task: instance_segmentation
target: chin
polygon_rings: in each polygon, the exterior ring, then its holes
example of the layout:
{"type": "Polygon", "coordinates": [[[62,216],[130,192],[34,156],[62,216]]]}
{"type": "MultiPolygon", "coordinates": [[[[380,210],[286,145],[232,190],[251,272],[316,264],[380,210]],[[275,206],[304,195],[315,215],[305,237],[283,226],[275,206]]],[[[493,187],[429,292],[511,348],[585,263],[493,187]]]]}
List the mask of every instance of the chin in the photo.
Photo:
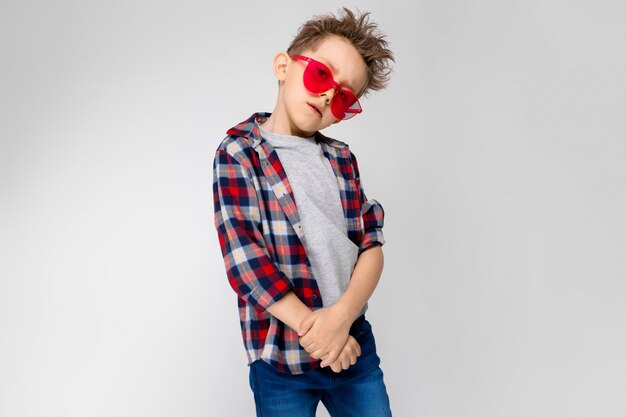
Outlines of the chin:
{"type": "Polygon", "coordinates": [[[321,119],[316,122],[314,119],[306,117],[304,115],[298,119],[292,119],[295,127],[301,131],[308,132],[313,132],[317,131],[321,129],[325,126],[321,119]]]}

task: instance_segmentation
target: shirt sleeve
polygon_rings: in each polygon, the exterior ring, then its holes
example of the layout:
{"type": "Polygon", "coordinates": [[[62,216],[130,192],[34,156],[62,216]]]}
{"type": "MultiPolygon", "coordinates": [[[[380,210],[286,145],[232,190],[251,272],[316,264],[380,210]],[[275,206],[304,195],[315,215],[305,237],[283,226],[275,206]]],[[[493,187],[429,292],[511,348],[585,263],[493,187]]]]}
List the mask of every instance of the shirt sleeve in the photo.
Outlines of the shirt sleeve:
{"type": "Polygon", "coordinates": [[[383,232],[384,220],[384,211],[383,207],[377,200],[373,199],[368,200],[364,191],[361,181],[357,160],[354,154],[350,152],[351,158],[360,195],[361,213],[364,229],[364,234],[359,246],[358,255],[370,248],[377,245],[381,246],[385,244],[383,232]]]}
{"type": "Polygon", "coordinates": [[[213,178],[214,219],[227,274],[230,285],[241,298],[255,308],[258,312],[262,312],[294,288],[294,284],[275,264],[269,256],[261,230],[260,208],[255,189],[246,169],[236,159],[223,149],[217,149],[213,165],[213,178]]]}

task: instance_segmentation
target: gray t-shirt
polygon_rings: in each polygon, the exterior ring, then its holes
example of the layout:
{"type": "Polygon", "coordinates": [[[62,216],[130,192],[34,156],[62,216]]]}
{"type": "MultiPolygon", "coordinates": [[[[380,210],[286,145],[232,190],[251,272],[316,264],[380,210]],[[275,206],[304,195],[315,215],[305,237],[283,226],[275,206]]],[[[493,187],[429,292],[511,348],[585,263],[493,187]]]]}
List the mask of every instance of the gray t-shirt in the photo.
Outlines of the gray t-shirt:
{"type": "MultiPolygon", "coordinates": [[[[306,251],[311,263],[311,268],[321,293],[324,308],[333,305],[346,290],[358,256],[358,247],[348,238],[346,225],[337,180],[329,161],[324,155],[320,144],[316,143],[314,135],[307,138],[290,135],[276,134],[266,130],[257,123],[262,136],[275,148],[291,185],[306,239],[306,251]]],[[[359,315],[363,314],[367,311],[368,303],[366,303],[359,315]]]]}

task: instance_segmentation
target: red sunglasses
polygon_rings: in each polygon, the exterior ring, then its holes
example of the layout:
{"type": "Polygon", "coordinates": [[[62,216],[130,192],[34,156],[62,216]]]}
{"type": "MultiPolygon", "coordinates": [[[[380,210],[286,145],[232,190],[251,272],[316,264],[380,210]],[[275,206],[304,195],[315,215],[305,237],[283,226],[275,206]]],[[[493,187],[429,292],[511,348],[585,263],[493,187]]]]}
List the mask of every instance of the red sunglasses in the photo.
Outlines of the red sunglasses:
{"type": "Polygon", "coordinates": [[[306,61],[307,65],[303,74],[303,79],[305,87],[312,93],[319,93],[327,91],[331,88],[335,88],[336,91],[331,102],[331,112],[337,119],[346,120],[351,118],[362,111],[359,101],[355,94],[348,90],[343,88],[335,81],[329,68],[324,64],[309,57],[296,54],[289,57],[291,58],[306,61]]]}

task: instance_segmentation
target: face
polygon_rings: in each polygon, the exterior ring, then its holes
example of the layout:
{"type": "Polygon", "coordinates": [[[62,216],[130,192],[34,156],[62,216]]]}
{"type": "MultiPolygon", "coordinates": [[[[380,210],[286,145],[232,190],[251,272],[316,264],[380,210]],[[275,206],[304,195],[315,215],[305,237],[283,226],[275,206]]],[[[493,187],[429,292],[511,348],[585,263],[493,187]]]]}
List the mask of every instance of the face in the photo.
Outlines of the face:
{"type": "MultiPolygon", "coordinates": [[[[296,59],[291,59],[285,52],[281,52],[275,56],[275,74],[281,83],[277,105],[271,117],[276,116],[274,123],[275,131],[300,136],[312,136],[314,132],[322,129],[338,121],[331,111],[331,100],[338,91],[333,87],[318,93],[312,93],[304,86],[303,75],[308,62],[296,59]]],[[[330,70],[333,78],[341,87],[348,90],[357,95],[365,85],[367,80],[367,66],[358,51],[346,39],[332,36],[326,38],[315,51],[310,50],[302,51],[300,55],[312,58],[326,65],[330,70]]]]}

